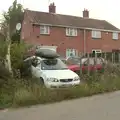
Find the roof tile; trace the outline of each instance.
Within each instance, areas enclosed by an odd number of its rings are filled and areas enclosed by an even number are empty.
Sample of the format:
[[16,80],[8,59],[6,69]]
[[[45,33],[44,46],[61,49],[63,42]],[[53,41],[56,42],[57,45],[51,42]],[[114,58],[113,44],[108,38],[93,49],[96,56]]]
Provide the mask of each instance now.
[[98,29],[111,30],[119,31],[119,29],[114,26],[110,23],[104,20],[102,20],[87,18],[79,17],[67,15],[56,14],[52,13],[42,12],[27,10],[24,11],[28,13],[27,14],[31,19],[33,23],[34,25],[34,23],[38,24],[42,23],[47,24],[57,25],[68,26],[77,27],[92,28]]

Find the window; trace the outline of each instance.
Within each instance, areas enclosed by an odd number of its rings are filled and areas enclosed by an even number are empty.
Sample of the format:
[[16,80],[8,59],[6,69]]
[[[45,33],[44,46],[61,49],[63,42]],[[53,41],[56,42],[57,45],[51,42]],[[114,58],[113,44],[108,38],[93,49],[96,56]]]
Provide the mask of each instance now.
[[46,60],[42,60],[41,63],[41,69],[44,70],[57,70],[68,69],[66,65],[59,59],[44,59]]
[[92,52],[95,53],[100,53],[103,52],[99,49],[93,49]]
[[40,34],[50,34],[50,30],[49,26],[43,25],[41,26],[40,27]]
[[101,38],[101,31],[92,31],[92,38]]
[[66,28],[66,35],[69,36],[77,36],[77,29],[73,28]]
[[116,32],[115,31],[112,35],[112,39],[114,40],[118,40],[118,33]]
[[77,56],[78,55],[78,51],[74,49],[67,49],[66,52],[66,58],[73,56]]

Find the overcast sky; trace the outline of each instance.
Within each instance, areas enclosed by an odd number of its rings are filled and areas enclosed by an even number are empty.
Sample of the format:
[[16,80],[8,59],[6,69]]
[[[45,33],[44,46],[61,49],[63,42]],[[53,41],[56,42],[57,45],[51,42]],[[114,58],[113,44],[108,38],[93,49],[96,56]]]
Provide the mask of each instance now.
[[[22,4],[24,7],[25,8],[30,8],[28,9],[34,10],[48,12],[48,4],[51,2],[55,2],[56,8],[56,12],[60,14],[65,14],[78,16],[82,16],[82,12],[84,8],[88,9],[90,11],[89,16],[92,18],[101,19],[106,20],[110,22],[117,27],[120,28],[120,0],[18,0],[18,2]],[[11,5],[14,0],[2,0],[2,3],[0,5],[0,13],[2,13],[2,11],[6,11],[10,5]]]

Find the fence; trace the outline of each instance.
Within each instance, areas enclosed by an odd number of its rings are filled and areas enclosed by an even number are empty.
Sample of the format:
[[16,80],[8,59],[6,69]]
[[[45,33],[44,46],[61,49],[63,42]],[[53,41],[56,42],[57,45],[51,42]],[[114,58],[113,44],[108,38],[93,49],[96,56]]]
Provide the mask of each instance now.
[[[81,53],[79,58],[81,58],[80,61],[80,69],[79,71],[75,71],[80,74],[87,73],[89,75],[91,72],[95,72],[93,73],[100,71],[104,71],[105,68],[107,64],[105,63],[109,63],[109,65],[119,65],[120,63],[120,52],[107,52],[103,53],[87,53],[84,55],[82,54]],[[100,64],[102,65],[101,68],[99,67],[97,61],[100,60],[104,63]],[[82,58],[86,58],[87,64],[82,63]],[[94,61],[94,64],[91,64],[91,59],[95,60]]]

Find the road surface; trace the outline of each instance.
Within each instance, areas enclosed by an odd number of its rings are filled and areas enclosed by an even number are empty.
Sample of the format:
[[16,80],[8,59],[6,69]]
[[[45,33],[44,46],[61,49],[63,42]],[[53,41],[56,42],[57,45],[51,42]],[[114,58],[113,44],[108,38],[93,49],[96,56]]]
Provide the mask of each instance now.
[[116,93],[112,93],[101,95],[85,98],[75,100],[60,102],[62,103],[58,103],[46,105],[42,105],[36,106],[29,108],[22,108],[15,110],[10,110],[0,111],[0,120],[120,120],[120,92],[114,92]]

